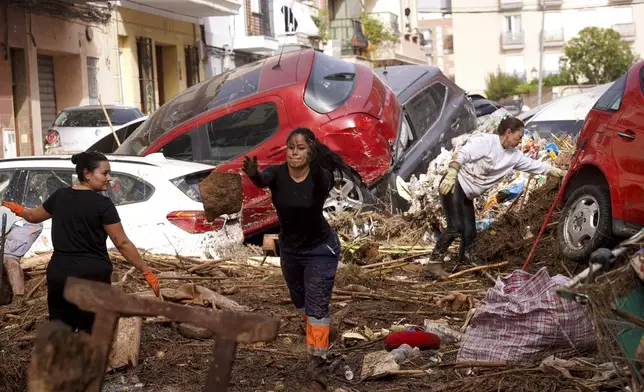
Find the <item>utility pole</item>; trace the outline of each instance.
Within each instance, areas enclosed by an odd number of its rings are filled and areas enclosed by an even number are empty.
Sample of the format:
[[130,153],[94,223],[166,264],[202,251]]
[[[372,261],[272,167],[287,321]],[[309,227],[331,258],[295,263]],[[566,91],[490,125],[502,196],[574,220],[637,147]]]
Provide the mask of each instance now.
[[544,52],[545,30],[544,32],[545,26],[545,5],[546,0],[541,0],[542,16],[541,30],[540,37],[540,51],[539,66],[538,73],[539,71],[538,80],[538,105],[542,105],[542,95],[543,73],[543,64]]

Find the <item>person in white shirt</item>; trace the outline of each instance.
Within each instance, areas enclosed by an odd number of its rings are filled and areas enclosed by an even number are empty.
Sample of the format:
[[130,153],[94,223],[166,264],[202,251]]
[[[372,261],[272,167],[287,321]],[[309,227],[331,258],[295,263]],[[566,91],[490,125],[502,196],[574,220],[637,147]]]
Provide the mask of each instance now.
[[473,135],[463,147],[459,150],[450,163],[448,171],[439,185],[439,191],[442,196],[443,208],[447,218],[447,227],[438,240],[432,255],[433,260],[442,262],[450,245],[457,237],[461,238],[457,264],[467,259],[471,261],[472,249],[476,234],[475,213],[473,200],[495,185],[513,169],[534,174],[545,174],[557,177],[565,177],[565,171],[554,167],[546,163],[526,157],[517,147],[521,142],[524,132],[524,122],[508,115],[500,123],[495,134],[482,133]]

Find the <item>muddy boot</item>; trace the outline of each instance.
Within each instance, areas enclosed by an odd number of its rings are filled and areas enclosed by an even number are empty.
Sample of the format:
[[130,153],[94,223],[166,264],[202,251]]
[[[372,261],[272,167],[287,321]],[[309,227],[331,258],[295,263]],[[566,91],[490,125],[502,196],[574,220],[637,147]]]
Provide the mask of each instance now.
[[312,356],[306,372],[306,377],[308,384],[307,388],[303,390],[307,392],[320,391],[326,391],[328,383],[327,366],[326,359],[318,356]]

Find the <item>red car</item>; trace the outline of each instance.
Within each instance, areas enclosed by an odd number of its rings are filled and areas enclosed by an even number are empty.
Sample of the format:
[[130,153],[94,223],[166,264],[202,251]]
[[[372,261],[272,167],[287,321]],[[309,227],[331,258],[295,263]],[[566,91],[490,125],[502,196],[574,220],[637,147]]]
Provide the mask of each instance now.
[[558,226],[558,241],[561,249],[568,258],[578,261],[586,261],[592,252],[598,248],[609,246],[615,237],[630,237],[644,225],[644,62],[639,62],[615,82],[598,100],[587,116],[577,140],[577,149],[581,153],[571,168],[570,179],[564,191],[565,207]]
[[[470,130],[475,122],[472,106],[465,93],[434,68],[428,67],[403,68],[389,67],[380,78],[366,66],[346,62],[309,49],[283,54],[243,66],[203,82],[184,91],[160,108],[126,139],[116,154],[145,155],[161,152],[165,157],[212,164],[219,172],[239,172],[245,155],[257,155],[260,168],[285,162],[286,138],[295,127],[304,126],[312,129],[320,140],[339,153],[361,176],[363,183],[356,184],[348,177],[333,191],[325,206],[326,211],[353,209],[375,202],[374,192],[388,187],[383,184],[395,182],[394,170],[406,179],[413,173],[426,171],[432,154],[451,142],[451,138]],[[278,222],[268,191],[254,186],[246,176],[242,176],[244,193],[242,224],[246,236],[275,226]],[[167,218],[182,228],[191,227],[195,231],[218,230],[223,222],[207,223],[201,213],[185,213]],[[204,178],[199,176],[177,185],[183,188],[196,186]]]

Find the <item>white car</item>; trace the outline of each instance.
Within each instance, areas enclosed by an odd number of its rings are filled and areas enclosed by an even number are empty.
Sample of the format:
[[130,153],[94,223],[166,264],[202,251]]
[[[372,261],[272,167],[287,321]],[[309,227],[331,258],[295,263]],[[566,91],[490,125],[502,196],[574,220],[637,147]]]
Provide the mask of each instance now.
[[599,98],[613,83],[610,83],[589,88],[585,91],[564,96],[538,106],[517,116],[517,118],[523,121],[526,125],[526,129],[531,133],[536,131],[541,137],[549,137],[550,135],[565,134],[575,137],[581,129],[586,117]]
[[[126,233],[137,248],[153,253],[205,258],[218,258],[222,248],[242,243],[244,239],[241,223],[241,213],[226,217],[225,225],[217,227],[206,221],[197,185],[209,175],[214,168],[208,165],[167,159],[160,154],[153,154],[146,157],[109,156],[113,180],[107,195],[112,199],[118,211]],[[73,185],[78,181],[69,155],[31,157],[0,160],[0,199],[17,202],[28,208],[38,207],[59,188]],[[44,223],[42,234],[32,247],[30,253],[49,251],[53,249],[51,241],[51,219]],[[114,245],[108,239],[108,249]]]
[[[84,151],[101,139],[111,133],[111,129],[101,106],[78,106],[64,109],[60,112],[52,125],[48,130],[45,137],[44,148],[46,154],[74,153]],[[139,108],[125,106],[109,105],[105,107],[115,131],[136,122],[140,122],[142,118],[146,118]]]

